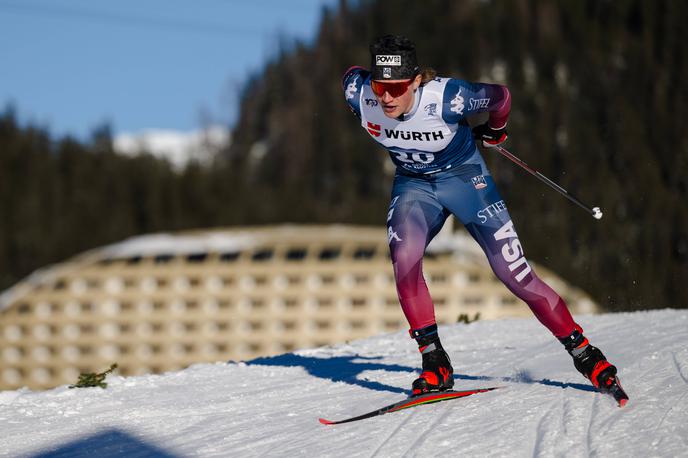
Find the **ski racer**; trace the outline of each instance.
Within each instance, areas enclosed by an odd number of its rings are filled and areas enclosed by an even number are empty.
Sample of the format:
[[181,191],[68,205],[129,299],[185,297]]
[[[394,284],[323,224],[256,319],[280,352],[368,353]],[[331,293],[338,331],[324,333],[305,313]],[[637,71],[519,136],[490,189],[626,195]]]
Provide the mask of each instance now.
[[[506,126],[510,111],[511,95],[504,85],[469,82],[460,79],[437,77],[432,69],[421,70],[417,63],[414,43],[402,36],[387,35],[370,44],[371,63],[370,70],[355,66],[346,71],[342,82],[345,99],[370,137],[386,149],[396,168],[387,220],[387,232],[399,300],[422,357],[422,372],[412,384],[413,395],[450,389],[454,384],[452,364],[439,338],[432,300],[422,273],[422,262],[426,248],[451,213],[457,218],[482,248],[495,274],[513,294],[525,302],[537,318],[564,346],[573,359],[575,368],[601,390],[616,385],[616,367],[608,362],[601,351],[589,343],[581,328],[573,319],[563,299],[537,275],[527,259],[506,205],[475,143],[476,138],[486,147],[499,145],[507,139]],[[489,113],[488,121],[471,129],[467,117],[481,112]]]

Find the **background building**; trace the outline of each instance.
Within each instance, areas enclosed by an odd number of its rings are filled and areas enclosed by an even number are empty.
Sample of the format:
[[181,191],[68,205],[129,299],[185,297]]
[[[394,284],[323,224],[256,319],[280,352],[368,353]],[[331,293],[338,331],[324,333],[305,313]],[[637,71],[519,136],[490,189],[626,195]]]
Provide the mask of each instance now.
[[[80,372],[102,371],[116,361],[122,375],[164,372],[179,369],[193,363],[248,359],[405,329],[407,324],[398,303],[384,228],[355,226],[294,226],[290,225],[141,236],[82,254],[62,264],[40,270],[0,296],[0,388],[46,388],[76,381]],[[531,315],[527,306],[515,298],[494,276],[477,244],[468,235],[449,231],[438,236],[429,247],[424,267],[426,279],[433,295],[439,324],[455,323],[460,315],[488,319]],[[597,306],[584,294],[540,266],[534,266],[540,276],[564,296],[573,313],[592,313]]]

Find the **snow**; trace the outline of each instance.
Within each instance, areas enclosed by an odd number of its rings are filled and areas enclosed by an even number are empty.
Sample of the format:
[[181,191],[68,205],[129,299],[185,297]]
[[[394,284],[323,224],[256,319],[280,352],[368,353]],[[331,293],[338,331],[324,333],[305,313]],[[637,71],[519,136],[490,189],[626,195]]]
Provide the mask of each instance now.
[[204,164],[212,159],[218,151],[229,144],[230,138],[229,129],[222,126],[210,126],[203,129],[187,132],[162,129],[146,129],[137,133],[124,133],[117,136],[114,140],[114,147],[118,152],[132,156],[137,155],[142,151],[146,151],[157,157],[168,159],[176,168],[181,170],[192,158]]
[[124,258],[132,256],[153,256],[161,254],[183,254],[217,252],[228,252],[239,251],[254,247],[257,242],[256,237],[247,231],[238,231],[234,233],[214,232],[195,234],[152,234],[132,237],[121,242],[104,247],[100,253],[105,257],[116,258]]
[[499,390],[433,405],[428,405],[344,425],[326,426],[317,422],[320,416],[334,420],[364,413],[403,398],[421,360],[413,343],[404,332],[381,335],[363,340],[250,361],[195,365],[177,373],[132,377],[108,376],[108,388],[69,389],[65,386],[41,393],[22,390],[0,393],[0,456],[162,456],[166,457],[289,456],[563,456],[567,457],[608,456],[667,457],[688,456],[688,310],[662,310],[655,311],[576,317],[590,339],[620,368],[620,376],[631,399],[627,406],[619,409],[611,398],[595,392],[577,372],[559,343],[534,318],[488,321],[440,327],[441,335],[455,366],[456,389],[491,386],[506,386]]

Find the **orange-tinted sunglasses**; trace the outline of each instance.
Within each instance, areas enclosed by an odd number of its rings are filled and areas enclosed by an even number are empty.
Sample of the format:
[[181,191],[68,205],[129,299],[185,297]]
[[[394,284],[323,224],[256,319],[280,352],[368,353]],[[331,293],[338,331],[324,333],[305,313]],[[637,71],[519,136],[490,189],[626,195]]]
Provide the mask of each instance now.
[[371,87],[375,95],[379,97],[383,96],[385,92],[389,93],[393,98],[399,97],[405,93],[410,85],[415,79],[411,79],[407,81],[397,82],[388,82],[372,80],[371,83]]

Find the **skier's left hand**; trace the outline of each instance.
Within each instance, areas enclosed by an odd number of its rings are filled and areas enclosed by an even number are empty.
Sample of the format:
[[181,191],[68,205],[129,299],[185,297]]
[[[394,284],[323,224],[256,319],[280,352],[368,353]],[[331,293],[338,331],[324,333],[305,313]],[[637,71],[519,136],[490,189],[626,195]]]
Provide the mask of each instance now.
[[476,140],[481,140],[484,147],[494,147],[504,142],[509,137],[505,128],[498,129],[494,129],[489,126],[487,122],[472,128],[473,136]]

